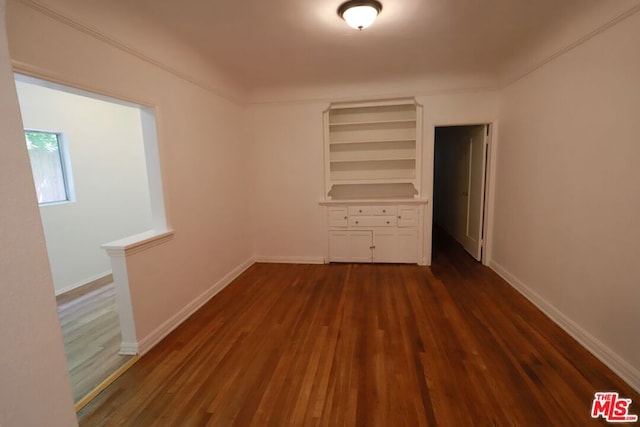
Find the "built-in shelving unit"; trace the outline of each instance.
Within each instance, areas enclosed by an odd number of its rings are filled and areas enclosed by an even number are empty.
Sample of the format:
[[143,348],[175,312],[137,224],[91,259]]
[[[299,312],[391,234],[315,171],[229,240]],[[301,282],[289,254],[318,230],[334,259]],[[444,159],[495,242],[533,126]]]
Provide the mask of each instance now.
[[338,194],[356,198],[365,185],[367,195],[376,194],[376,190],[386,197],[412,197],[420,195],[421,121],[421,108],[412,98],[377,102],[343,103],[333,103],[325,113],[325,197],[329,199],[336,198]]

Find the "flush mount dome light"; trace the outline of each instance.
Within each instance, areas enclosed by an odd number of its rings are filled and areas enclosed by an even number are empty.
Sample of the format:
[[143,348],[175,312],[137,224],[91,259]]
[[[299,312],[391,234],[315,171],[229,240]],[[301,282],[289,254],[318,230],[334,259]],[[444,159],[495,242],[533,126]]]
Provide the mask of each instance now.
[[382,4],[376,0],[349,0],[338,7],[338,15],[346,21],[349,26],[361,30],[370,26],[375,20],[382,9]]

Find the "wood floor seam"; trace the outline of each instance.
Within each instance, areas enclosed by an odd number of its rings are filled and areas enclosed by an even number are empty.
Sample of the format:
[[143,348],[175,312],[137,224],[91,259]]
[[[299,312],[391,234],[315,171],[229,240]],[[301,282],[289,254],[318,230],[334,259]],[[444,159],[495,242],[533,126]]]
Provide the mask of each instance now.
[[254,264],[162,341],[79,413],[80,426],[373,426],[603,426],[604,420],[591,418],[590,413],[594,392],[614,390],[633,401],[630,413],[640,413],[638,394],[489,268],[480,265],[445,235],[439,237],[432,266],[367,264]]

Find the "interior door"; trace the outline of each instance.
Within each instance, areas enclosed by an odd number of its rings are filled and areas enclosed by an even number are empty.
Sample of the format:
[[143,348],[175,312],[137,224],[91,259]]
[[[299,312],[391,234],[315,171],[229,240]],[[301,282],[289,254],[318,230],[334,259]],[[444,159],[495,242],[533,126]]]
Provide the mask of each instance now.
[[468,140],[468,165],[469,171],[466,191],[463,191],[463,196],[466,197],[466,216],[465,233],[461,243],[468,252],[477,260],[481,260],[484,207],[486,166],[486,154],[488,138],[488,125],[471,127],[467,136]]

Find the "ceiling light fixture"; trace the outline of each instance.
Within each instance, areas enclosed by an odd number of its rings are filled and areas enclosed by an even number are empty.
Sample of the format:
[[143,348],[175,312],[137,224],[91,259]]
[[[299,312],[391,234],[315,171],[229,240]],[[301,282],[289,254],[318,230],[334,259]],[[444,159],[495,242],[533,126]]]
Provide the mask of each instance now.
[[345,20],[348,25],[356,29],[361,30],[370,26],[375,20],[382,9],[382,4],[376,0],[349,0],[338,7],[338,15]]

